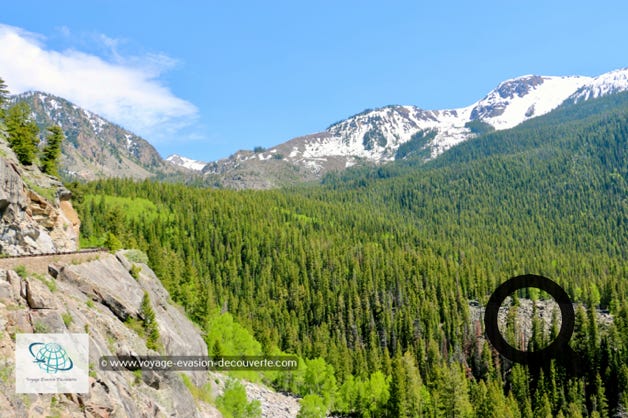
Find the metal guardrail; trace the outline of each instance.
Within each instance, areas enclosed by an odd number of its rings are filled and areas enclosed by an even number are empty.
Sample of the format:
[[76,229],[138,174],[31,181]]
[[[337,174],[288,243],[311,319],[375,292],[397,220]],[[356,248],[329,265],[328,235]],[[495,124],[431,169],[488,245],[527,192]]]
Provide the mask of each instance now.
[[75,251],[61,252],[42,253],[34,254],[26,254],[14,256],[0,256],[0,261],[5,260],[24,258],[30,258],[50,256],[76,255],[83,254],[95,253],[100,252],[106,252],[110,250],[108,248],[100,247],[95,248],[91,248],[83,249]]

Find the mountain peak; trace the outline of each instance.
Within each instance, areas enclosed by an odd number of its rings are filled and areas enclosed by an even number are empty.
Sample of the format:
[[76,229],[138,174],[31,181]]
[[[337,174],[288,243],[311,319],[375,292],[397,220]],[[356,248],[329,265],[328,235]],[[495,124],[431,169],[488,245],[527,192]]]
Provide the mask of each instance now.
[[217,182],[226,181],[230,186],[234,179],[242,179],[236,188],[256,187],[260,182],[252,182],[244,175],[253,172],[265,178],[277,178],[277,163],[271,154],[281,155],[287,172],[293,173],[296,166],[302,179],[316,178],[330,170],[340,170],[358,163],[372,163],[377,164],[413,155],[425,159],[432,159],[459,143],[492,129],[499,130],[512,128],[532,118],[549,113],[574,96],[583,100],[628,90],[628,67],[603,74],[595,78],[584,76],[545,76],[529,74],[503,81],[480,100],[464,108],[439,110],[426,110],[410,105],[395,105],[365,110],[346,119],[330,125],[325,131],[292,139],[271,149],[268,154],[237,156],[212,163],[211,175],[218,176]]
[[507,80],[499,84],[495,91],[502,99],[514,98],[515,96],[522,97],[528,94],[531,90],[544,83],[545,77],[534,75],[526,75]]
[[592,81],[590,77],[574,76],[546,76],[528,75],[502,82],[486,96],[475,104],[471,113],[471,120],[480,120],[489,124],[499,130],[511,128],[530,118],[545,114],[556,108],[568,98],[574,91]]
[[202,171],[207,164],[207,163],[201,161],[195,160],[177,154],[173,154],[169,156],[164,160],[175,166],[184,168],[195,171]]

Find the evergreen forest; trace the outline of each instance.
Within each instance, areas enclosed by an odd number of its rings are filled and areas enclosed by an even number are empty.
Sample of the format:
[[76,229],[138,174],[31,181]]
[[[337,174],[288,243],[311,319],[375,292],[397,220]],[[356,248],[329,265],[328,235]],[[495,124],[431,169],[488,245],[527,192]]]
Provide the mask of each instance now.
[[[156,182],[115,179],[71,185],[82,221],[82,245],[95,246],[114,239],[125,247],[141,249],[173,298],[204,331],[211,355],[268,354],[288,353],[299,355],[302,365],[298,371],[268,373],[260,377],[276,388],[302,396],[302,416],[391,417],[628,417],[628,95],[620,94],[563,107],[507,131],[483,133],[427,163],[409,154],[394,163],[327,175],[321,183],[264,191],[228,191]],[[547,276],[561,285],[576,304],[576,326],[570,345],[582,361],[582,372],[573,375],[556,359],[537,370],[503,359],[484,338],[483,323],[472,314],[472,305],[484,305],[495,288],[512,276],[529,273]],[[546,346],[555,334],[556,323],[549,334],[535,326],[532,335],[534,347]],[[522,291],[515,297],[538,299],[538,292]],[[607,313],[613,321],[599,322],[601,313]]]

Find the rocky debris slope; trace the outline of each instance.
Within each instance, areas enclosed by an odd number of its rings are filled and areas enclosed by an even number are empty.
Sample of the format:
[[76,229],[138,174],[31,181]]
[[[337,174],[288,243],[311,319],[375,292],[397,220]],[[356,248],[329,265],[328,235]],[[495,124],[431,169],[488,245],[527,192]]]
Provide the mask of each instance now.
[[[0,157],[0,254],[15,255],[74,251],[77,247],[80,222],[70,202],[71,194],[62,184],[53,178],[42,174],[37,168],[20,166],[13,159]],[[48,192],[51,196],[47,199],[34,190],[36,187],[41,193]],[[25,180],[29,182],[32,186],[28,185]]]
[[[519,303],[517,307],[514,307],[512,298],[510,296],[505,299],[498,312],[498,324],[499,330],[502,335],[506,335],[508,316],[512,309],[516,309],[515,324],[515,333],[521,347],[525,347],[532,337],[533,322],[534,314],[538,317],[543,328],[544,335],[549,337],[551,331],[554,314],[556,315],[558,330],[562,323],[559,305],[553,299],[539,300],[533,301],[529,299],[519,298]],[[472,323],[478,330],[483,328],[485,307],[481,307],[476,301],[470,303],[469,307]],[[604,327],[612,324],[612,316],[605,312],[597,311],[597,323]],[[478,332],[478,336],[483,341],[482,333]],[[574,311],[579,307],[574,303]]]

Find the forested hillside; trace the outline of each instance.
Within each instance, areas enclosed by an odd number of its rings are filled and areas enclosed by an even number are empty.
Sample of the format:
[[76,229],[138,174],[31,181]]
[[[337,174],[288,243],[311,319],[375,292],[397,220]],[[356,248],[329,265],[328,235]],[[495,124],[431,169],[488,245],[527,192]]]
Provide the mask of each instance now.
[[[628,95],[617,95],[564,108],[508,131],[488,134],[460,145],[426,166],[405,161],[373,169],[361,169],[326,178],[323,185],[271,191],[220,191],[143,181],[111,180],[74,186],[80,205],[84,245],[117,242],[146,251],[152,267],[178,303],[208,331],[208,345],[220,354],[248,347],[270,353],[279,349],[306,358],[307,371],[273,376],[276,386],[306,396],[307,409],[322,404],[326,410],[348,415],[401,417],[430,416],[464,417],[625,416],[628,402]],[[494,289],[508,278],[525,272],[544,275],[560,283],[578,305],[572,348],[584,358],[584,374],[572,378],[554,361],[539,374],[509,363],[479,340],[482,325],[472,322],[468,307],[470,299],[485,303]],[[238,345],[218,337],[216,331],[232,317],[260,342]],[[613,323],[603,327],[595,321],[596,309],[610,310]],[[537,332],[536,341],[548,340]]]

